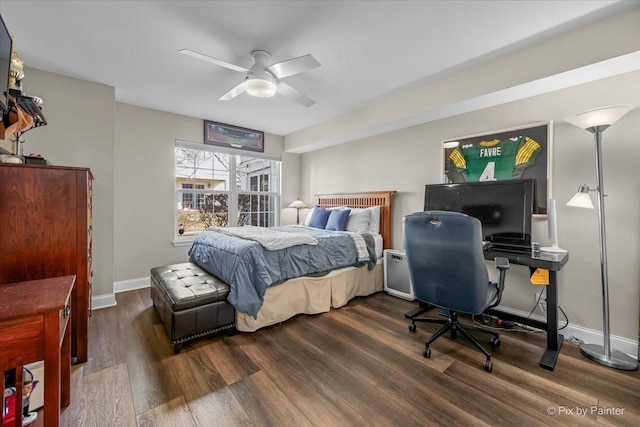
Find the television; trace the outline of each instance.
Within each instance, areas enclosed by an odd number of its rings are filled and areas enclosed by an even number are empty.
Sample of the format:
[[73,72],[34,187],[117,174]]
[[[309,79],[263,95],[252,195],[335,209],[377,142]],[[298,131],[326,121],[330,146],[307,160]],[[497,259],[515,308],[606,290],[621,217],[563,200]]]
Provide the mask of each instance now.
[[483,240],[487,242],[492,249],[530,250],[531,244],[532,217],[534,207],[535,179],[517,179],[510,180],[426,185],[425,190],[424,211],[432,210],[461,212],[479,219],[482,225]]
[[1,15],[0,16],[0,92],[0,112],[8,112],[8,90],[10,65],[12,46],[12,39]]

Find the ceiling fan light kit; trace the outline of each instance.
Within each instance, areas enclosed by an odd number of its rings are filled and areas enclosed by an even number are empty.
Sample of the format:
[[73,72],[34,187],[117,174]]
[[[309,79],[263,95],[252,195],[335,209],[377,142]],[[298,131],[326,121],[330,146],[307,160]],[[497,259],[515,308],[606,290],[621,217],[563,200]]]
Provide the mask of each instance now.
[[260,50],[254,50],[251,54],[255,62],[250,71],[245,81],[245,89],[248,94],[257,97],[271,97],[275,95],[277,87],[275,77],[265,70],[271,60],[271,56],[268,52]]
[[312,106],[316,102],[291,86],[280,80],[320,66],[320,64],[313,56],[309,54],[294,58],[274,64],[269,65],[271,58],[271,54],[263,50],[255,50],[250,53],[255,64],[249,69],[187,49],[181,49],[177,52],[239,72],[246,73],[245,80],[221,96],[218,100],[227,101],[233,99],[245,92],[255,97],[272,97],[277,93],[306,107]]
[[275,95],[276,91],[276,86],[274,82],[264,79],[248,78],[245,83],[246,88],[246,92],[250,95],[257,97],[271,97]]

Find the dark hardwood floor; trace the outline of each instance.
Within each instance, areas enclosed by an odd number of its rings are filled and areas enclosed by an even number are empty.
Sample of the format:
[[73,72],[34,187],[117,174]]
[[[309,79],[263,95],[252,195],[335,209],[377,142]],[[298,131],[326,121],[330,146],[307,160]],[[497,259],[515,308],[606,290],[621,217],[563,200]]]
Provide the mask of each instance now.
[[640,425],[640,373],[618,371],[595,364],[581,356],[578,347],[565,342],[554,372],[537,367],[545,344],[545,335],[520,332],[501,332],[502,346],[492,351],[493,373],[486,373],[482,367],[483,356],[460,336],[456,341],[445,336],[433,343],[431,359],[422,357],[423,344],[437,326],[419,323],[416,334],[409,331],[403,315],[417,305],[382,293],[353,300],[346,306],[321,315],[295,317],[284,323],[250,333],[240,333],[231,337],[223,334],[196,340],[175,356],[151,303],[148,289],[117,294],[117,307],[94,311],[89,323],[89,362],[72,368],[72,404],[62,412],[62,426],[373,426],[486,425],[490,426],[593,425]]

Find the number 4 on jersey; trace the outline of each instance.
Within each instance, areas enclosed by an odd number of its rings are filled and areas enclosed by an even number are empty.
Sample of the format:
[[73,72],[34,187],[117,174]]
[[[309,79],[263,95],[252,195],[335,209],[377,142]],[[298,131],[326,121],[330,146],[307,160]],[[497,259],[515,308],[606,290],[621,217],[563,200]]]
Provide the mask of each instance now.
[[487,163],[480,177],[479,176],[479,181],[492,181],[496,180],[495,175],[495,162],[487,162]]

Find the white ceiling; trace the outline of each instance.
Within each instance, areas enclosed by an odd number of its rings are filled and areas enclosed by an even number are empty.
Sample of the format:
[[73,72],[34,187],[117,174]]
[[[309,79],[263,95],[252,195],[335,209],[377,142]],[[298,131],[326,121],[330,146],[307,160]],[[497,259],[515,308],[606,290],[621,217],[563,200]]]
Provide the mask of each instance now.
[[[620,11],[633,2],[588,0],[584,1],[259,1],[13,1],[1,0],[0,12],[14,40],[14,47],[26,66],[115,87],[116,101],[194,117],[217,121],[283,135],[320,123],[411,88],[419,82],[430,80],[537,42]],[[255,98],[245,94],[231,101],[217,101],[218,97],[242,81],[244,74],[176,53],[180,48],[187,48],[245,67],[252,66],[250,51],[257,49],[269,50],[276,62],[310,53],[321,63],[320,67],[284,80],[316,101],[312,107],[306,108],[278,95],[273,98]],[[29,93],[28,73],[24,81],[25,92]]]

